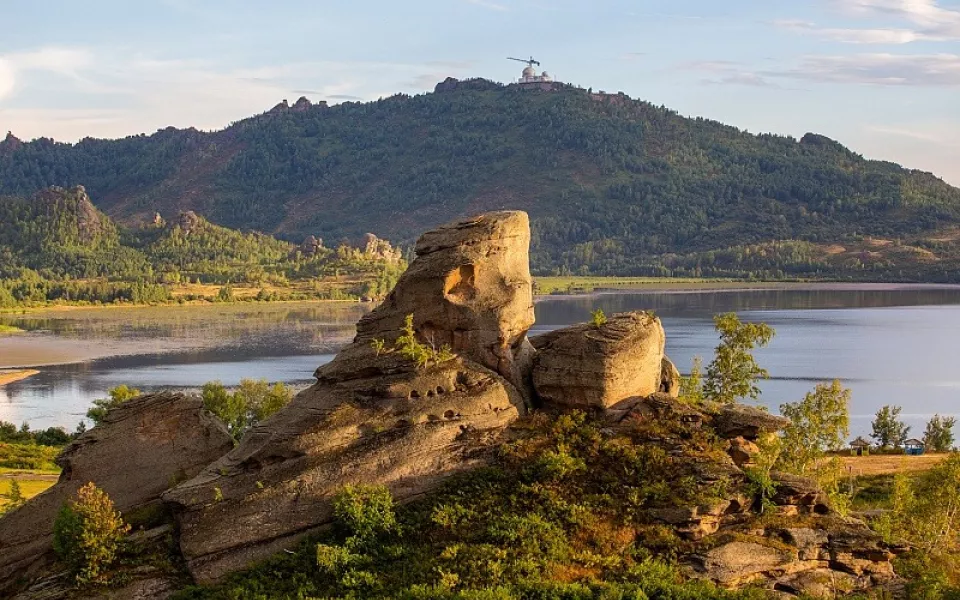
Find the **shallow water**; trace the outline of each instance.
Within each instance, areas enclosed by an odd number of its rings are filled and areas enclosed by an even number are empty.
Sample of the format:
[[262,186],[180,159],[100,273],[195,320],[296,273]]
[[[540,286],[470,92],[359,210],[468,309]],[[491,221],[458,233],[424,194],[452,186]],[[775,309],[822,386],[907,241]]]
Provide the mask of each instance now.
[[[667,332],[667,352],[682,371],[687,371],[695,354],[708,361],[717,342],[711,319],[716,312],[738,311],[743,319],[768,322],[778,334],[769,347],[757,352],[758,360],[773,376],[762,384],[762,402],[775,410],[781,402],[798,400],[818,382],[837,378],[853,390],[852,423],[853,435],[868,433],[873,414],[884,404],[900,404],[913,435],[920,435],[929,415],[960,414],[960,288],[907,288],[893,290],[876,286],[854,286],[841,289],[694,292],[616,293],[577,297],[548,297],[537,303],[537,324],[531,334],[588,319],[590,311],[600,307],[608,314],[628,310],[653,309],[662,319]],[[17,422],[28,421],[35,427],[59,425],[75,428],[90,402],[121,382],[148,391],[167,388],[194,389],[213,379],[232,386],[246,376],[303,385],[312,382],[312,372],[353,336],[353,323],[368,308],[360,305],[263,306],[215,309],[150,309],[146,312],[88,311],[79,316],[73,311],[26,318],[4,316],[0,322],[51,332],[33,336],[55,336],[105,347],[116,344],[125,349],[147,346],[151,354],[121,356],[42,368],[36,377],[0,388],[0,419]]]

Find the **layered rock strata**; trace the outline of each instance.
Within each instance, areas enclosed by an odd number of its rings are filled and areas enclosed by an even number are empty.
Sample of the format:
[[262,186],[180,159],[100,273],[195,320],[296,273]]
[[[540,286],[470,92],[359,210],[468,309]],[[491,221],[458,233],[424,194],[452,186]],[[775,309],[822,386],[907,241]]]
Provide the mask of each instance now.
[[[526,411],[525,397],[530,397],[524,378],[533,352],[525,334],[533,322],[532,283],[528,268],[529,226],[525,213],[503,211],[456,223],[422,235],[416,246],[417,256],[383,304],[359,321],[354,342],[316,372],[317,383],[297,396],[287,407],[246,435],[238,447],[197,476],[164,495],[179,512],[181,550],[192,573],[199,581],[209,581],[287,547],[306,534],[320,529],[332,520],[332,496],[347,484],[385,484],[398,502],[415,498],[436,487],[448,475],[480,465],[508,425]],[[451,348],[456,358],[419,367],[395,347],[411,314],[419,343],[432,349]]]

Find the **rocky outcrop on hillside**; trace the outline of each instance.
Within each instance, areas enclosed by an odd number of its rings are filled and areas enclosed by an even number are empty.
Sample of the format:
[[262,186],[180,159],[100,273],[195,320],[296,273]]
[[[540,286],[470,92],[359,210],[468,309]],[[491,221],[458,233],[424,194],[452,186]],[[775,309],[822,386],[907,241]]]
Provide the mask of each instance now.
[[[399,502],[422,495],[451,474],[480,465],[511,423],[526,412],[523,369],[530,347],[525,334],[534,321],[528,260],[529,228],[525,213],[505,212],[485,215],[424,234],[416,246],[417,258],[382,305],[359,321],[355,341],[315,374],[319,382],[296,397],[289,406],[245,436],[238,447],[191,480],[166,493],[164,499],[176,505],[179,514],[181,550],[194,577],[209,582],[286,547],[332,521],[331,497],[346,484],[384,484]],[[457,356],[420,367],[393,347],[403,332],[407,315],[412,315],[420,343],[432,347],[450,346]]]
[[107,219],[96,209],[83,186],[79,185],[69,189],[54,186],[40,191],[34,196],[34,202],[39,206],[44,206],[51,216],[58,216],[64,213],[71,215],[76,219],[79,241],[84,244],[91,244],[108,228]]
[[177,394],[154,394],[134,399],[109,412],[102,423],[80,437],[64,450],[56,461],[63,471],[56,485],[0,520],[0,595],[51,562],[53,524],[58,512],[66,500],[73,498],[80,487],[91,481],[107,492],[128,521],[138,524],[161,508],[160,494],[178,482],[188,479],[232,448],[232,438],[220,422],[204,409],[199,399]]
[[184,235],[189,235],[199,227],[203,223],[202,218],[193,211],[184,211],[179,213],[176,222],[176,226],[180,228]]

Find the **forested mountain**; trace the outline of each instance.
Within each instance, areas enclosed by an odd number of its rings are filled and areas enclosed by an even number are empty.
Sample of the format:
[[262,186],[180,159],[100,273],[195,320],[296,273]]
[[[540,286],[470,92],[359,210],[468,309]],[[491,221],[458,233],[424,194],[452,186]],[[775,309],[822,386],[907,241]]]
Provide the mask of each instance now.
[[776,135],[754,135],[713,121],[685,118],[668,109],[620,95],[598,94],[568,86],[535,91],[478,80],[446,81],[434,93],[412,97],[400,95],[368,103],[282,105],[215,133],[173,129],[117,140],[86,139],[72,146],[45,139],[24,143],[10,136],[0,144],[0,193],[29,194],[44,186],[84,184],[103,211],[127,224],[161,213],[196,210],[222,226],[259,230],[299,242],[308,233],[336,240],[370,231],[393,241],[409,242],[427,228],[453,218],[495,208],[527,209],[534,223],[533,265],[536,272],[589,272],[597,274],[811,276],[943,280],[956,278],[957,237],[950,227],[960,224],[960,191],[932,175],[866,159],[823,136],[808,134],[800,140]]
[[[71,189],[49,187],[30,197],[0,196],[0,306],[53,301],[112,302],[120,301],[147,302],[173,300],[175,287],[195,286],[185,291],[202,298],[203,286],[213,286],[222,300],[232,299],[231,285],[246,286],[261,299],[309,295],[340,298],[384,295],[405,267],[400,252],[381,239],[366,239],[360,248],[344,245],[331,250],[315,238],[300,247],[258,232],[242,232],[214,225],[192,211],[180,213],[168,223],[157,213],[152,220],[133,227],[119,226],[95,207],[82,185]],[[336,280],[334,285],[318,285],[326,279]]]

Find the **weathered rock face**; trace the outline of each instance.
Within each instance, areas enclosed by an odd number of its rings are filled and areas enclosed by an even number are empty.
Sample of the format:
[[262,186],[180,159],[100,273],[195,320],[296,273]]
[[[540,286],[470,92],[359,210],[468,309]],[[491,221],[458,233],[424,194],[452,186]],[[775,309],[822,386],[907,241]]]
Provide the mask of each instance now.
[[741,404],[725,404],[721,405],[705,404],[703,409],[713,416],[715,426],[720,436],[726,439],[741,437],[750,441],[756,441],[764,435],[775,433],[789,425],[790,421],[783,417],[775,415],[755,407]]
[[[318,383],[297,396],[291,404],[248,434],[234,451],[204,470],[202,474],[167,493],[163,498],[178,505],[181,549],[195,578],[207,582],[280,550],[332,520],[331,498],[346,484],[386,484],[398,501],[416,497],[432,489],[450,474],[478,466],[509,424],[524,411],[522,362],[529,347],[525,333],[533,321],[531,282],[527,265],[529,230],[525,213],[495,213],[439,229],[423,236],[417,244],[417,257],[385,302],[359,322],[355,341],[316,373]],[[382,339],[387,350],[393,346],[408,314],[413,314],[420,341],[437,346],[450,345],[459,357],[421,370],[397,351],[375,351],[372,342]]]
[[534,322],[532,280],[529,270],[529,219],[524,212],[497,212],[454,223],[424,234],[416,243],[416,257],[382,305],[361,319],[357,327],[355,346],[368,344],[377,337],[391,343],[399,336],[406,316],[413,313],[415,326],[425,341],[439,347],[447,344],[457,353],[496,371],[521,390],[527,388],[522,378],[532,358],[532,347],[525,335]]
[[536,392],[545,403],[556,406],[605,409],[632,398],[642,398],[661,390],[661,375],[664,356],[665,335],[659,319],[647,313],[635,312],[613,315],[602,325],[584,324],[557,330],[532,339],[537,351],[533,371],[533,382]]
[[49,561],[52,550],[52,529],[56,515],[65,501],[74,497],[80,487],[90,482],[105,490],[126,518],[136,523],[136,514],[158,504],[160,494],[177,482],[195,476],[201,469],[233,448],[232,438],[220,422],[204,410],[200,400],[177,394],[155,394],[134,399],[109,412],[104,421],[69,445],[57,460],[63,470],[58,483],[14,512],[0,518],[0,593],[12,587],[18,579],[30,575]]
[[193,211],[186,211],[180,213],[177,220],[177,225],[186,236],[190,234],[201,224],[201,218]]
[[680,396],[681,376],[678,370],[674,364],[668,357],[664,356],[662,360],[661,368],[660,387],[659,392],[667,394],[675,398]]

